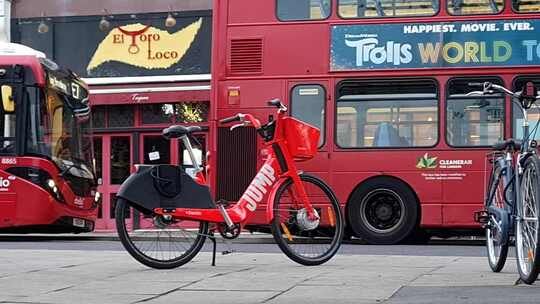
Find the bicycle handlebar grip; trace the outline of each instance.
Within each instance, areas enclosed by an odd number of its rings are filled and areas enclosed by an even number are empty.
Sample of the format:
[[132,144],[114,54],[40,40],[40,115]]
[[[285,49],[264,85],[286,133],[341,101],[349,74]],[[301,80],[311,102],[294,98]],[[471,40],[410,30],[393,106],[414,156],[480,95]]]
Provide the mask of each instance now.
[[224,124],[236,121],[240,121],[240,116],[238,115],[237,115],[223,119],[219,121],[222,124]]
[[269,101],[266,103],[270,106],[274,106],[279,108],[281,107],[281,103],[280,99],[273,99]]

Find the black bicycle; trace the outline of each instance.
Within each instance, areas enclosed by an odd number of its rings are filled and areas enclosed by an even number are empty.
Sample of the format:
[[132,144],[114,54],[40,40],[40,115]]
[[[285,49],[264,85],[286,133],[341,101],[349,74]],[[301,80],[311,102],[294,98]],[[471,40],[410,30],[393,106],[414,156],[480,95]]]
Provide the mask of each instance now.
[[475,219],[484,225],[486,232],[486,243],[489,265],[494,272],[498,272],[503,269],[507,256],[511,237],[515,237],[517,264],[520,277],[523,282],[531,284],[537,279],[540,269],[539,231],[540,189],[539,181],[540,167],[540,160],[536,151],[537,143],[531,137],[536,131],[538,124],[530,132],[529,128],[527,111],[533,106],[538,98],[536,89],[533,83],[527,83],[521,92],[513,92],[503,87],[486,81],[483,85],[483,91],[474,91],[467,95],[483,95],[506,94],[512,97],[512,101],[518,103],[523,112],[523,139],[508,139],[493,146],[494,151],[491,160],[493,164],[486,193],[485,209],[475,213]]

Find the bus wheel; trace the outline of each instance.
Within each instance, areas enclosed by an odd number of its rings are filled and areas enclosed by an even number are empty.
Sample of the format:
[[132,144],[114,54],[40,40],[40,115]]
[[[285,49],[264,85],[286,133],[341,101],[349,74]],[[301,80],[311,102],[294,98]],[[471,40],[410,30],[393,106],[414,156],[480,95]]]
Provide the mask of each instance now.
[[407,238],[413,231],[416,227],[419,221],[418,216],[418,204],[415,196],[409,188],[401,182],[395,179],[387,177],[382,177],[369,180],[360,186],[352,196],[348,205],[348,209],[349,222],[356,235],[371,244],[395,244],[400,242]]

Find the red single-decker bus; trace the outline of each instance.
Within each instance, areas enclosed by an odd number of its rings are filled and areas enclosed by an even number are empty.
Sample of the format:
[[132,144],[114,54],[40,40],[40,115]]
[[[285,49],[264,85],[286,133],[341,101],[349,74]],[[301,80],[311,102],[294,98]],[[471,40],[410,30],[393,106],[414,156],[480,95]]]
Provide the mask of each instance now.
[[90,112],[87,86],[73,72],[59,68],[53,61],[47,59],[43,53],[19,44],[3,43],[0,46],[0,86],[1,90],[0,125],[0,233],[37,233],[84,232],[92,231],[96,220],[99,195],[96,191]]

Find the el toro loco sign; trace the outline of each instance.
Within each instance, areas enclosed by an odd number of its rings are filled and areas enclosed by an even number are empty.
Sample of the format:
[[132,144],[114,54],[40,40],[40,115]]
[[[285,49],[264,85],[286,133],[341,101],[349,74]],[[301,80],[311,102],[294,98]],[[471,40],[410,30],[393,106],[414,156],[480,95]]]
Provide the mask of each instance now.
[[105,31],[98,30],[101,16],[50,17],[51,30],[46,33],[37,33],[36,28],[36,21],[32,19],[21,19],[12,24],[13,41],[24,44],[44,52],[60,65],[68,67],[81,76],[86,78],[179,75],[209,74],[211,59],[211,29],[212,22],[211,11],[199,11],[195,12],[180,12],[175,15],[176,25],[172,27],[165,27],[165,13],[154,13],[131,15],[119,15],[109,16],[110,28]]
[[120,26],[112,30],[99,45],[87,67],[88,72],[98,67],[102,64],[111,61],[121,62],[126,64],[148,69],[163,69],[168,68],[180,61],[191,46],[202,25],[202,17],[196,21],[175,33],[171,33],[148,25],[144,25],[139,23]]
[[452,67],[511,66],[540,65],[540,20],[500,20],[499,21],[432,23],[385,24],[369,25],[337,25],[332,27],[330,66],[332,71],[349,70],[415,68]]

